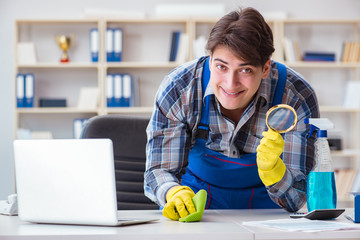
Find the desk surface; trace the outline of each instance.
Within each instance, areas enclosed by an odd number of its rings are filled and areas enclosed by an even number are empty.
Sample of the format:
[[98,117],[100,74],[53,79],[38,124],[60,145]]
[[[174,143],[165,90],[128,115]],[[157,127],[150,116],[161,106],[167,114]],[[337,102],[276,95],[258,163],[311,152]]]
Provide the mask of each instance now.
[[[333,231],[309,233],[303,232],[290,232],[264,228],[252,227],[241,225],[245,221],[252,221],[289,218],[289,214],[285,211],[280,209],[274,210],[267,209],[263,210],[206,210],[204,214],[202,222],[190,223],[182,223],[165,219],[160,211],[123,211],[126,217],[136,217],[159,218],[160,221],[145,224],[119,227],[82,226],[66,225],[36,224],[24,222],[15,216],[8,216],[0,215],[0,239],[81,239],[85,239],[89,240],[96,239],[106,240],[117,239],[145,239],[150,240],[155,239],[160,240],[208,239],[206,240],[239,239],[360,239],[360,230]],[[343,215],[342,215],[334,221],[351,223]]]

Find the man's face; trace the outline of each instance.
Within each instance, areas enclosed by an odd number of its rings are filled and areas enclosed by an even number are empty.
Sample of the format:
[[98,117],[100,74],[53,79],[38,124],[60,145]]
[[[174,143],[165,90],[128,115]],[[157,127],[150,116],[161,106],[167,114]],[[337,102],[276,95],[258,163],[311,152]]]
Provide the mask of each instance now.
[[212,88],[218,101],[220,102],[223,113],[239,114],[238,118],[240,118],[243,112],[255,95],[260,85],[262,79],[268,76],[270,65],[270,60],[266,62],[264,69],[260,66],[256,67],[236,57],[231,51],[231,50],[223,46],[218,46],[210,57],[210,69],[211,73],[210,82]]

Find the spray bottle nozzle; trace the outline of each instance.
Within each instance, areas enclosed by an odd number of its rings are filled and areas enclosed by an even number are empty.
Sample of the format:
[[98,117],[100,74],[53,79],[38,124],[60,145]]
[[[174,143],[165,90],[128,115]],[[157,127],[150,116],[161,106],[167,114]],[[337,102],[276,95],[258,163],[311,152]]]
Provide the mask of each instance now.
[[327,130],[330,129],[334,128],[334,125],[329,119],[325,118],[308,118],[304,119],[304,121],[305,124],[310,124],[310,132],[308,138],[310,137],[315,130],[317,130],[317,137],[327,137]]

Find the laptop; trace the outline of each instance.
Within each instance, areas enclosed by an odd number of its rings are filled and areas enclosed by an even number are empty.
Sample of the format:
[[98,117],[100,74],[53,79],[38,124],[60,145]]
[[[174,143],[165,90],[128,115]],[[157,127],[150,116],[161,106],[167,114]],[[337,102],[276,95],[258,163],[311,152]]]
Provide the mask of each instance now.
[[14,147],[15,169],[18,200],[18,214],[20,219],[24,221],[39,223],[91,225],[118,226],[151,222],[159,219],[130,219],[125,216],[117,216],[126,212],[117,211],[116,187],[112,140],[108,139],[48,139],[46,140],[14,140]]

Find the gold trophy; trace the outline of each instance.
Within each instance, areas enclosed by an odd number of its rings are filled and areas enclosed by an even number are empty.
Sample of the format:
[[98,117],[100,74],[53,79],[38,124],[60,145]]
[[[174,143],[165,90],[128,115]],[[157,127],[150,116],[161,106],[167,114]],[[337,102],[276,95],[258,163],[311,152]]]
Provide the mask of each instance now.
[[65,63],[69,62],[70,60],[68,55],[68,51],[72,44],[74,39],[74,35],[72,34],[69,36],[65,35],[55,36],[55,38],[59,46],[62,50],[63,51],[62,56],[60,60],[60,62]]

